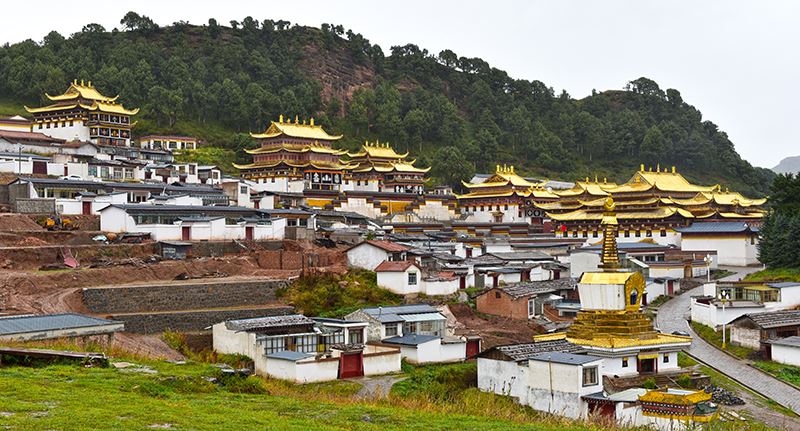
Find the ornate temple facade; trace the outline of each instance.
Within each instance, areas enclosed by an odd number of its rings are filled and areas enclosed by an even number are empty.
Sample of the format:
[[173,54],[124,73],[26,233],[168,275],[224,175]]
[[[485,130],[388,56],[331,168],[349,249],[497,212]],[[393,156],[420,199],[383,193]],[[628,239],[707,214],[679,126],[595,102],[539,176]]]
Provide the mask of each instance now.
[[479,183],[473,183],[461,182],[468,192],[461,195],[456,195],[459,206],[467,221],[487,223],[505,223],[526,222],[540,225],[545,214],[543,210],[537,207],[537,203],[547,203],[556,201],[560,197],[545,187],[543,183],[534,183],[525,179],[516,173],[513,166],[497,165],[495,173],[483,182]]
[[258,148],[245,150],[254,160],[249,164],[233,164],[240,171],[242,178],[256,182],[256,190],[261,191],[300,193],[307,189],[315,190],[341,191],[347,172],[356,166],[341,159],[348,152],[332,148],[332,144],[340,139],[341,135],[330,135],[319,125],[315,124],[313,117],[309,122],[301,121],[296,117],[294,122],[281,116],[278,121],[272,121],[264,132],[250,134],[259,144]]
[[76,140],[103,145],[130,146],[131,129],[135,124],[130,118],[138,113],[138,109],[129,110],[116,101],[119,96],[108,97],[99,92],[90,81],[87,82],[74,80],[63,94],[54,96],[46,94],[47,98],[54,103],[46,106],[35,108],[25,107],[26,111],[32,115],[31,131],[42,133],[49,136],[69,141]]
[[398,154],[389,143],[381,143],[377,141],[373,143],[366,142],[358,152],[348,154],[350,159],[349,163],[357,165],[352,170],[351,178],[355,183],[352,190],[365,191],[423,194],[425,184],[425,175],[431,168],[418,168],[414,166],[415,160],[407,160],[408,153]]
[[719,186],[700,186],[691,183],[673,167],[669,169],[653,168],[646,170],[643,165],[625,184],[617,184],[603,180],[577,182],[573,188],[554,192],[559,198],[555,201],[536,203],[536,207],[546,211],[546,216],[559,226],[556,233],[565,237],[598,238],[601,234],[600,223],[603,217],[603,205],[608,197],[612,197],[616,203],[617,215],[620,225],[618,237],[622,241],[641,241],[649,237],[653,242],[665,244],[676,244],[679,237],[677,230],[694,222],[713,221],[742,221],[758,224],[763,216],[766,199],[749,199],[736,192],[732,192]]

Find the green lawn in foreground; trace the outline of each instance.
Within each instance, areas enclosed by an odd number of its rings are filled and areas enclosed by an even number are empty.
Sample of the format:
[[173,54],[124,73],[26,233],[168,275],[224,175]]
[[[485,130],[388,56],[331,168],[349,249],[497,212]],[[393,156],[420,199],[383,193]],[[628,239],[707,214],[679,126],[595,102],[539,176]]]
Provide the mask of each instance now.
[[[132,373],[110,368],[83,368],[71,365],[56,365],[39,368],[16,367],[0,368],[0,429],[23,430],[114,430],[147,429],[153,425],[168,424],[179,430],[239,430],[262,429],[299,430],[436,430],[440,429],[481,430],[587,430],[600,428],[558,422],[525,424],[483,416],[472,416],[404,408],[365,402],[316,401],[281,395],[234,393],[237,387],[251,388],[248,384],[227,388],[206,382],[201,377],[215,375],[215,368],[204,365],[177,365],[163,363],[153,366],[159,374]],[[325,385],[306,386],[307,390],[322,392],[329,390]]]

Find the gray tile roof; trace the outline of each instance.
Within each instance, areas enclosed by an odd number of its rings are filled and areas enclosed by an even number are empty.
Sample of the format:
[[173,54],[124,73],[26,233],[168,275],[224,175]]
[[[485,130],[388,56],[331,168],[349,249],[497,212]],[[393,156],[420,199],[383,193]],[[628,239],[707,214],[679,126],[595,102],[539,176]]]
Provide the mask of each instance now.
[[767,329],[786,326],[800,325],[800,310],[786,310],[782,311],[777,311],[745,314],[734,320],[732,323],[747,318],[751,320],[762,329]]
[[429,335],[409,334],[410,335],[398,336],[382,340],[383,343],[414,346],[426,343],[441,338],[441,337]]
[[228,330],[237,331],[245,331],[292,326],[307,325],[313,325],[314,321],[306,316],[297,314],[292,315],[270,316],[264,317],[226,321],[225,325]]
[[677,228],[676,230],[682,233],[735,233],[758,232],[757,228],[750,226],[744,222],[694,222],[691,226],[683,228]]
[[574,288],[577,283],[575,279],[567,278],[563,279],[542,281],[536,281],[513,284],[499,287],[499,289],[506,293],[514,299],[517,299],[555,291],[565,289]]
[[6,335],[53,330],[59,330],[88,327],[111,325],[118,325],[123,322],[114,321],[72,313],[65,313],[61,314],[16,316],[6,317],[0,318],[0,335]]
[[554,258],[547,253],[539,251],[531,250],[526,251],[502,252],[498,252],[488,253],[488,254],[503,260],[551,260]]
[[787,346],[794,347],[800,347],[800,336],[792,336],[784,338],[771,340],[769,342],[770,344]]
[[569,365],[581,365],[595,361],[602,360],[602,358],[595,356],[560,352],[557,351],[553,352],[542,353],[533,356],[528,360],[558,363]]
[[499,346],[494,348],[517,362],[527,360],[536,356],[542,353],[553,352],[575,353],[583,350],[581,347],[563,339],[559,340],[554,340]]

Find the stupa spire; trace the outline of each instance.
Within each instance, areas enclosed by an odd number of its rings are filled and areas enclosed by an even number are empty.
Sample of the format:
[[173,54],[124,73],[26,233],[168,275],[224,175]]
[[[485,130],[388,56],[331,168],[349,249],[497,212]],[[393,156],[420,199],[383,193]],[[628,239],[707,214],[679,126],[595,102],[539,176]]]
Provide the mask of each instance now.
[[618,228],[618,223],[615,209],[616,205],[612,198],[608,197],[604,204],[604,211],[601,223],[601,227],[603,231],[602,254],[601,259],[602,264],[601,267],[605,270],[613,270],[619,268],[620,264],[616,239]]

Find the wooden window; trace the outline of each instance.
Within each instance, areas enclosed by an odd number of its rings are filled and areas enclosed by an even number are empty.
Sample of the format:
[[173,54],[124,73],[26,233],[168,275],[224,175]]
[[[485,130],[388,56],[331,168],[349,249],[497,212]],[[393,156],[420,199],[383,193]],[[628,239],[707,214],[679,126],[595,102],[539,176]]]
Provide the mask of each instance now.
[[533,298],[529,298],[531,299],[528,299],[528,317],[530,318],[534,316],[535,316],[535,301]]
[[583,372],[582,376],[583,386],[592,386],[598,384],[598,376],[597,367],[587,367],[583,368]]
[[625,358],[622,358],[622,366],[623,368],[627,368],[629,365],[629,361],[627,357],[623,357]]
[[500,299],[501,297],[501,293],[498,291],[496,291],[495,294],[495,298]]
[[394,336],[398,335],[398,327],[396,323],[392,323],[385,325],[385,334],[387,337]]
[[417,283],[417,272],[411,272],[409,273],[408,274],[408,284],[411,285],[416,285]]

